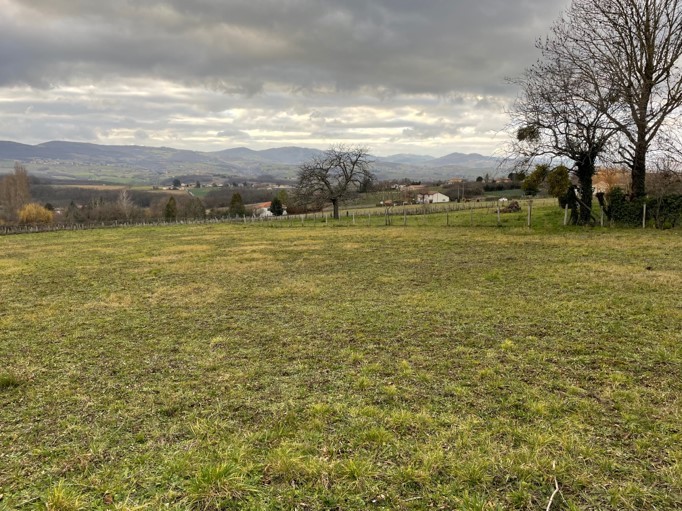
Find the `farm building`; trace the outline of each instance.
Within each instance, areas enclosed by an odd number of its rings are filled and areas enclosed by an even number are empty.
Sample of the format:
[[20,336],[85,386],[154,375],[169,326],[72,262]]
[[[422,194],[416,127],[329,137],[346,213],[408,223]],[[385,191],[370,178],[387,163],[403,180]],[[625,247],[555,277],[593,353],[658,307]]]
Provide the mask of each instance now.
[[[270,210],[271,202],[266,202],[253,205],[253,212],[256,217],[269,217],[274,215]],[[283,206],[284,210],[283,215],[287,215],[286,206]]]
[[417,195],[417,202],[422,204],[441,203],[445,203],[450,202],[450,198],[446,195],[442,194],[438,192],[429,192]]

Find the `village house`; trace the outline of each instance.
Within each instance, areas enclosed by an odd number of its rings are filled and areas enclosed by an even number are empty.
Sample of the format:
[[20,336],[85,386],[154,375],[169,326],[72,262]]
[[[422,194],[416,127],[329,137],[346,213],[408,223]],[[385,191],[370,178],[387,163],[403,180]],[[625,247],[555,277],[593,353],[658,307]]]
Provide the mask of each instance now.
[[[254,204],[252,207],[254,216],[259,217],[269,217],[274,216],[270,210],[271,202],[264,202],[262,203]],[[286,207],[287,206],[283,205],[283,215],[287,215]]]
[[417,202],[422,204],[426,204],[445,203],[450,202],[450,198],[448,196],[438,192],[425,192],[427,193],[417,195]]
[[630,173],[625,169],[613,168],[600,168],[597,171],[593,179],[593,192],[596,196],[597,193],[608,193],[612,188],[619,187],[627,193],[629,193],[631,182]]

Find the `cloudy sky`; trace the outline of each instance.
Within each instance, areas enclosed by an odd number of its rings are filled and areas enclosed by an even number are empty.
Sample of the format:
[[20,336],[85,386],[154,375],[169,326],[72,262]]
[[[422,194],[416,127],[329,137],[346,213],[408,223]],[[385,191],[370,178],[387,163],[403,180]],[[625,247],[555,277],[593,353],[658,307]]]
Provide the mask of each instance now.
[[569,0],[0,0],[0,139],[33,144],[55,139],[110,144],[133,144],[207,150],[246,146],[257,149],[290,145],[324,148],[339,142],[368,145],[378,156],[406,152],[439,156],[456,151],[492,154],[505,142],[506,108],[517,92],[503,78],[518,74],[538,57],[533,42],[545,33]]

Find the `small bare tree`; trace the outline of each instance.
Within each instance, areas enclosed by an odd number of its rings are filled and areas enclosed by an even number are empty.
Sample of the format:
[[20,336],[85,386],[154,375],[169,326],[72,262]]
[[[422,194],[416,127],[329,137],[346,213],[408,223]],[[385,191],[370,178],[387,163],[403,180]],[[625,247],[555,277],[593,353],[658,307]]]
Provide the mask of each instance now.
[[369,157],[368,149],[363,147],[348,147],[342,145],[333,146],[322,154],[301,165],[298,174],[296,193],[298,202],[303,204],[332,202],[333,210],[333,218],[339,219],[339,203],[349,198],[352,194],[367,188],[370,183],[374,181],[375,177],[371,170],[372,161]]
[[2,206],[8,219],[15,220],[20,209],[30,201],[30,184],[27,170],[23,165],[17,162],[14,166],[14,173],[6,176],[0,179],[0,206]]
[[118,199],[118,205],[125,218],[126,222],[130,220],[133,213],[134,208],[134,204],[132,199],[128,190],[124,188],[120,191]]

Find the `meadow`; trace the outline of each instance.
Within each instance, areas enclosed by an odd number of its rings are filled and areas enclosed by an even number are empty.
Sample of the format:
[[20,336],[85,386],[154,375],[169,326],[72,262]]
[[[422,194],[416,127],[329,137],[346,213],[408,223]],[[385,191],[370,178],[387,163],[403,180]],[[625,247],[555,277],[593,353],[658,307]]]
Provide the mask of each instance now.
[[316,224],[181,225],[3,236],[0,245],[0,510],[182,510],[547,509],[672,509],[682,507],[682,238],[679,231],[560,227],[561,211],[539,211],[534,229],[525,228],[523,212],[501,226],[469,227],[469,213],[447,227],[442,216],[407,225]]

